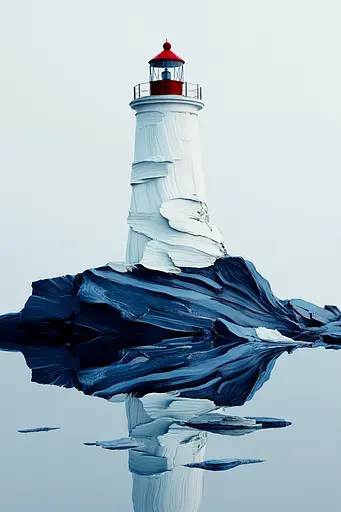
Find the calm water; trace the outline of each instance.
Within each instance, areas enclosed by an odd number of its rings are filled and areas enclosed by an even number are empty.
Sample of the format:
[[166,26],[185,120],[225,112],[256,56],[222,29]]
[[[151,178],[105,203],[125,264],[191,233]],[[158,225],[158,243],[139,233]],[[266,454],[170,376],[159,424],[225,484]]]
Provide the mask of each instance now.
[[[21,354],[0,352],[1,411],[1,510],[8,512],[113,511],[132,511],[132,475],[128,469],[128,452],[108,451],[100,448],[84,446],[83,442],[98,440],[115,439],[129,436],[124,403],[109,403],[104,400],[86,396],[78,391],[30,383],[30,373]],[[270,379],[246,406],[231,409],[231,414],[280,417],[292,421],[292,426],[282,429],[266,430],[239,437],[208,434],[205,459],[224,458],[264,458],[266,463],[239,467],[227,472],[203,472],[203,493],[201,511],[223,510],[246,511],[252,508],[264,511],[337,510],[341,497],[341,491],[338,484],[341,447],[339,438],[341,419],[339,400],[341,352],[321,349],[299,350],[290,355],[283,355],[278,361]],[[33,434],[19,434],[16,429],[43,426],[61,426],[61,431]]]

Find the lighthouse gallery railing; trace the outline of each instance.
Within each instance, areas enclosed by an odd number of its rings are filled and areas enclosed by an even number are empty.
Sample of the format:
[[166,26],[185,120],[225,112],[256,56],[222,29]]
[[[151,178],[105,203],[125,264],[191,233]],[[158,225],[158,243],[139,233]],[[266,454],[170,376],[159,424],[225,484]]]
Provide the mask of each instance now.
[[[192,84],[184,81],[183,86],[183,96],[200,100],[202,100],[202,87],[197,84]],[[137,99],[145,97],[150,96],[150,82],[145,83],[141,83],[136,85],[133,89],[133,93],[134,99]]]

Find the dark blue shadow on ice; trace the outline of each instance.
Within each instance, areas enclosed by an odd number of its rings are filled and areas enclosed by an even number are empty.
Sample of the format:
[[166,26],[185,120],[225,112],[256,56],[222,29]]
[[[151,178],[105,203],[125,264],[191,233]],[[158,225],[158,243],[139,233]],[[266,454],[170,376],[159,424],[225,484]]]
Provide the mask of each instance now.
[[32,295],[21,312],[0,317],[0,349],[22,351],[35,382],[76,388],[85,393],[108,399],[117,394],[126,393],[141,397],[148,393],[176,391],[181,397],[196,398],[208,398],[218,405],[237,406],[250,399],[269,377],[276,359],[284,352],[321,345],[331,348],[339,348],[341,339],[341,311],[335,306],[319,307],[299,299],[279,300],[273,294],[269,284],[256,270],[252,263],[236,257],[227,257],[204,269],[185,269],[177,275],[148,270],[141,266],[125,272],[116,271],[109,266],[88,270],[74,276],[70,275],[34,282]]

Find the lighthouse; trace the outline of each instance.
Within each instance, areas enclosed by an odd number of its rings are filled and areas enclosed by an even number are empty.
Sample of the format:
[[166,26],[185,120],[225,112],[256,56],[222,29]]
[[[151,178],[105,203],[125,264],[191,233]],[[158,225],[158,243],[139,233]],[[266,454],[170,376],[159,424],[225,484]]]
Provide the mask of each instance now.
[[203,268],[213,265],[217,259],[222,257],[226,253],[221,232],[210,221],[207,203],[201,155],[198,124],[198,115],[204,106],[201,87],[197,84],[191,84],[185,81],[184,69],[185,61],[173,52],[170,43],[166,41],[161,52],[149,61],[149,82],[136,85],[133,91],[134,97],[129,106],[136,112],[136,126],[134,159],[131,172],[132,193],[128,220],[129,230],[126,255],[126,262],[131,265],[140,264],[147,268],[165,272],[178,273],[185,267]]

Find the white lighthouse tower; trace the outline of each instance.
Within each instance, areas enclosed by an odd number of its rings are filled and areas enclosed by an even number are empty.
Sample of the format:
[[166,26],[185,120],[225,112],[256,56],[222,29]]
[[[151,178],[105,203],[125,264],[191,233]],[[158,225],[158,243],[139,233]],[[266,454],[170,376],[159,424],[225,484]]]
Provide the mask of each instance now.
[[198,131],[198,114],[204,105],[201,86],[184,82],[184,60],[171,51],[171,44],[166,41],[163,46],[163,51],[150,61],[150,79],[148,84],[139,84],[134,87],[134,100],[129,104],[136,112],[136,131],[134,160],[131,174],[132,196],[128,220],[129,228],[126,262],[133,265],[139,263],[148,268],[166,272],[180,272],[182,267],[208,267],[225,254],[222,236],[219,230],[210,223],[207,205]]

